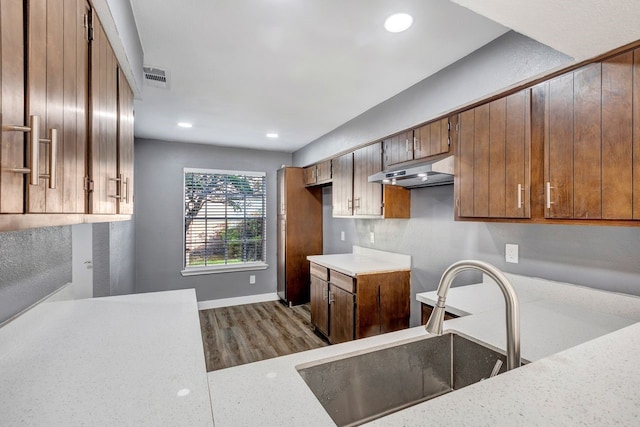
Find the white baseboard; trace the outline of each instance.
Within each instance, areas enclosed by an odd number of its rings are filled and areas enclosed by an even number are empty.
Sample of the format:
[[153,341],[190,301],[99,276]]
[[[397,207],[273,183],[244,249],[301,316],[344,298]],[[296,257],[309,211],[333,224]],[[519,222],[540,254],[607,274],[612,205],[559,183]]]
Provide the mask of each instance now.
[[262,294],[222,299],[203,301],[198,301],[198,309],[201,310],[224,307],[248,304],[271,301],[277,301],[279,298],[277,293],[268,293],[266,294]]

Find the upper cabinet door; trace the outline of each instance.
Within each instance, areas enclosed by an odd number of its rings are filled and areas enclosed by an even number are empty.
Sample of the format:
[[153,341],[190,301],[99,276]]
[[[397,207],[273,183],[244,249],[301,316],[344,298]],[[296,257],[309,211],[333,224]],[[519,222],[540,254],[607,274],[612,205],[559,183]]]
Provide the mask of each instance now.
[[626,220],[640,217],[640,212],[634,212],[634,180],[639,172],[633,166],[637,155],[634,151],[634,90],[637,98],[637,88],[634,89],[634,73],[638,74],[634,52],[627,52],[599,63],[590,64],[541,85],[542,91],[540,95],[546,98],[545,165],[545,218]]
[[118,76],[118,176],[119,180],[118,205],[118,214],[133,214],[134,164],[134,125],[133,102],[133,93],[124,76],[119,69]]
[[413,147],[413,159],[419,159],[449,152],[450,146],[450,125],[449,118],[445,118],[420,127],[414,130]]
[[[30,167],[25,162],[24,152],[25,130],[24,126],[30,124],[24,122],[24,57],[23,2],[19,0],[1,0],[0,5],[0,117],[2,128],[0,136],[0,213],[23,213],[23,173],[14,170],[24,169]],[[15,130],[8,130],[13,126]]]
[[91,52],[91,121],[90,144],[90,174],[93,185],[93,190],[90,194],[89,203],[90,214],[117,214],[117,203],[122,188],[117,168],[118,108],[118,66],[115,56],[101,24],[94,12],[92,21],[93,27],[93,36]]
[[85,209],[85,196],[83,185],[85,173],[88,85],[88,60],[89,43],[86,25],[89,7],[85,0],[54,1],[50,0],[28,0],[27,41],[28,49],[27,64],[26,117],[36,117],[38,121],[39,142],[27,144],[28,157],[37,163],[38,182],[32,182],[26,187],[27,213],[83,213]]
[[414,158],[413,153],[413,131],[408,131],[397,135],[393,136],[382,141],[384,156],[384,169],[388,168],[397,164],[412,160]]
[[333,175],[332,194],[333,216],[349,216],[353,215],[353,182],[354,177],[353,172],[353,153],[349,153],[333,159]]
[[527,89],[466,111],[460,114],[459,121],[460,127],[456,167],[457,183],[457,211],[459,217],[504,218],[530,218],[530,153],[531,149],[530,90]]
[[359,149],[354,152],[353,205],[353,215],[382,216],[382,184],[368,182],[368,177],[373,174],[380,172],[382,169],[381,146],[379,142]]

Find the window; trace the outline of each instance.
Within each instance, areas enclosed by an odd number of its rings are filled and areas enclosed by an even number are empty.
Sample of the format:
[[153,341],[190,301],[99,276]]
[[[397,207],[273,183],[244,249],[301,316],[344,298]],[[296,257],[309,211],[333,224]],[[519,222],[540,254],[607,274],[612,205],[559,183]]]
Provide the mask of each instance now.
[[181,274],[186,275],[267,268],[265,251],[266,203],[266,174],[262,172],[254,172],[196,169],[184,168],[184,269]]

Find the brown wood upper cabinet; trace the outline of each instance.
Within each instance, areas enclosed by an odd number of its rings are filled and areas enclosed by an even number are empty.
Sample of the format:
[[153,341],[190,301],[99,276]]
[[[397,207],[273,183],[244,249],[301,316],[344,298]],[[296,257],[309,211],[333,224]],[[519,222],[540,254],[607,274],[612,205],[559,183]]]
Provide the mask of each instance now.
[[382,141],[384,157],[384,169],[389,168],[406,162],[443,154],[449,152],[450,148],[450,130],[451,124],[449,118],[443,118],[412,130],[406,131],[386,139]]
[[463,112],[459,116],[459,140],[457,146],[456,177],[456,192],[457,216],[462,217],[499,218],[530,218],[530,179],[531,133],[530,90],[526,89],[508,96],[497,99],[491,102]]
[[351,153],[333,159],[333,217],[351,216],[389,218],[410,218],[410,191],[403,188],[367,182],[369,176],[380,171],[382,167],[381,148],[381,143],[376,143],[361,148]]
[[544,149],[545,217],[588,220],[597,219],[620,220],[640,219],[640,48],[597,63],[590,64],[537,86],[533,91],[537,103],[544,105],[545,124]]
[[120,195],[121,184],[117,168],[118,155],[117,151],[118,123],[118,67],[115,55],[99,20],[94,13],[92,21],[93,33],[91,56],[91,124],[89,161],[91,182],[91,190],[89,194],[89,212],[95,214],[116,214]]
[[304,181],[305,185],[310,186],[322,184],[330,183],[332,179],[332,167],[331,160],[327,160],[314,165],[309,166],[304,168]]
[[118,151],[118,173],[119,180],[118,214],[133,214],[134,198],[133,190],[134,186],[134,132],[133,93],[129,85],[119,69],[118,76],[118,139],[117,143]]
[[50,0],[28,0],[26,9],[23,1],[9,0],[1,2],[2,86],[2,146],[1,150],[2,174],[0,178],[0,213],[85,213],[85,195],[83,189],[85,165],[88,91],[88,63],[89,41],[85,24],[90,8],[85,0],[54,1]]
[[13,170],[28,168],[30,164],[25,164],[24,147],[25,135],[21,129],[30,124],[24,122],[24,41],[23,2],[19,0],[1,0],[0,5],[0,117],[2,128],[0,136],[0,213],[23,213],[24,198],[23,175]]

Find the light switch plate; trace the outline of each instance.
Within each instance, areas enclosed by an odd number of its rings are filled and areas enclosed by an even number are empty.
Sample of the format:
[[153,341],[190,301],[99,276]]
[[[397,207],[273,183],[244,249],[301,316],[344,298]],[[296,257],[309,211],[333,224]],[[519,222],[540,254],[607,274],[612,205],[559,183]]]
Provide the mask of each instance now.
[[250,275],[249,279],[250,283],[251,284],[255,284],[256,282],[256,276],[254,275]]
[[375,235],[373,231],[371,231],[370,234],[370,241],[372,244],[375,243]]
[[517,244],[506,244],[505,247],[505,261],[509,263],[518,263],[519,261],[519,248]]
[[341,237],[341,241],[344,241],[345,239],[345,232],[343,231],[342,230],[340,235]]

